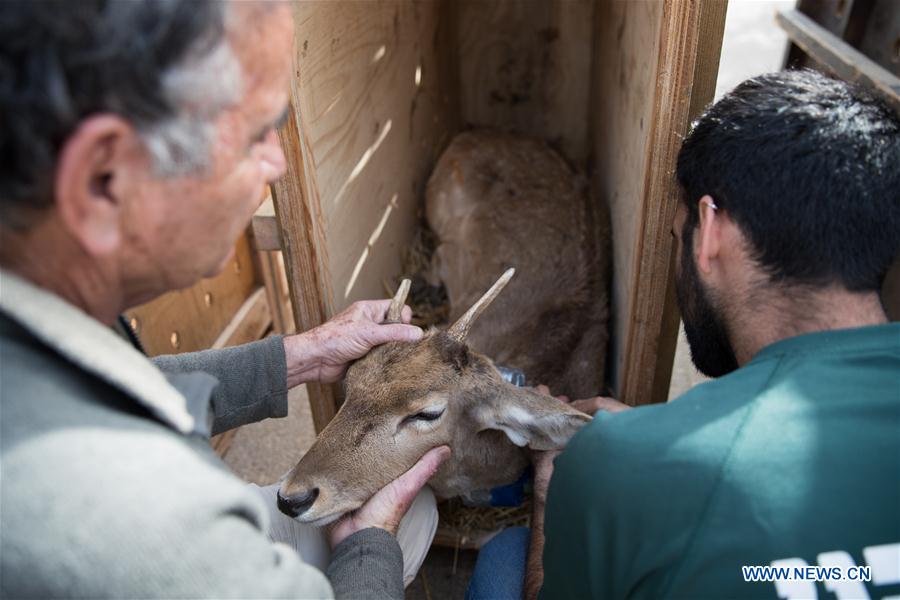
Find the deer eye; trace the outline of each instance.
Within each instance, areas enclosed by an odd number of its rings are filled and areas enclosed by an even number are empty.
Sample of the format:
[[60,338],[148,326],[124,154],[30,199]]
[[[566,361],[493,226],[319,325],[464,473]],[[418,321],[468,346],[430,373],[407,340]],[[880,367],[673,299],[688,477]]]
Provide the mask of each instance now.
[[441,408],[442,409],[434,409],[421,411],[412,415],[407,416],[404,420],[405,423],[416,421],[423,421],[428,422],[438,420],[443,414],[445,409]]

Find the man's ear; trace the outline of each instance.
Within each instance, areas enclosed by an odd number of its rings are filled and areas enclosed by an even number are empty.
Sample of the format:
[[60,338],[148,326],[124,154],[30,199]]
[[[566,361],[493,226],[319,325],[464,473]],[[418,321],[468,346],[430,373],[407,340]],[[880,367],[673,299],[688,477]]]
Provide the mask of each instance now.
[[498,386],[495,393],[488,400],[483,400],[473,407],[473,415],[481,430],[490,429],[503,431],[512,442],[518,446],[527,446],[534,450],[553,450],[563,448],[574,434],[592,418],[574,409],[555,398],[538,393],[528,388],[517,388],[507,384],[502,387]]
[[115,190],[119,189],[117,179],[122,177],[128,162],[136,159],[134,149],[138,135],[126,121],[117,115],[102,114],[90,117],[81,123],[77,129],[65,142],[60,152],[54,185],[54,204],[66,228],[88,253],[95,256],[111,253],[119,247],[121,235],[120,222],[123,200]]
[[710,195],[704,195],[699,201],[698,205],[699,215],[699,239],[695,247],[698,269],[705,274],[709,274],[711,270],[711,262],[718,257],[721,245],[721,233],[722,218],[717,214],[718,208]]

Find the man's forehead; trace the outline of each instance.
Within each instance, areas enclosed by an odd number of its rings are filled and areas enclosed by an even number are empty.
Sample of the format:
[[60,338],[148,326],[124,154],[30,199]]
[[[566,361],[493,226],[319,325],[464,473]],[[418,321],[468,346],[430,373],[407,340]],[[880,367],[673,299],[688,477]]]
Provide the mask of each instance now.
[[[291,67],[294,47],[294,34],[293,23],[288,6],[283,3],[263,3],[268,10],[252,10],[253,2],[238,2],[229,4],[237,15],[231,19],[244,21],[236,24],[229,32],[229,40],[242,67],[244,91],[243,110],[258,124],[278,122],[287,107],[292,71]],[[241,18],[240,13],[246,13],[246,19]]]
[[273,79],[282,80],[275,85],[280,88],[286,88],[289,82],[294,46],[294,33],[293,20],[288,6],[283,3],[263,3],[267,10],[253,10],[254,2],[232,2],[229,21],[233,23],[228,29],[228,40],[242,64],[248,87],[251,88],[268,82]]

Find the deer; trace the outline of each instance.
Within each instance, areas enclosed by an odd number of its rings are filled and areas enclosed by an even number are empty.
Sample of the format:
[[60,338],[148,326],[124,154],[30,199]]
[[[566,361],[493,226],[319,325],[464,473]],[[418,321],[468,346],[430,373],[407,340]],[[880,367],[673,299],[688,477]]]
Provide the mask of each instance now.
[[[559,450],[591,417],[554,398],[527,387],[517,387],[504,380],[491,358],[470,348],[466,341],[473,325],[511,279],[515,269],[508,269],[481,297],[445,331],[433,327],[417,342],[392,342],[377,347],[350,366],[344,380],[345,400],[332,421],[324,428],[310,449],[283,478],[277,496],[279,510],[298,521],[322,527],[359,508],[377,491],[409,469],[431,448],[448,444],[453,454],[428,481],[438,499],[452,498],[479,490],[487,490],[516,481],[529,463],[528,450]],[[405,278],[393,298],[384,322],[398,323],[411,283]]]
[[512,266],[521,271],[495,309],[478,321],[467,339],[470,347],[501,364],[521,370],[530,384],[543,383],[555,393],[579,399],[598,395],[602,391],[608,334],[608,301],[611,266],[609,214],[605,202],[593,202],[585,179],[573,171],[562,156],[542,141],[525,136],[488,129],[475,129],[456,135],[439,159],[426,186],[425,217],[438,242],[426,278],[432,285],[444,284],[448,296],[450,320],[458,318],[490,282],[492,275]]

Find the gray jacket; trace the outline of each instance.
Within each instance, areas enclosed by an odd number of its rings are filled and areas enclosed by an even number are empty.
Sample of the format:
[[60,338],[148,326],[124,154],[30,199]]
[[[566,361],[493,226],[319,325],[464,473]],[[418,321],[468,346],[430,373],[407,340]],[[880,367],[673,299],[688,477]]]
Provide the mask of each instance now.
[[265,418],[284,416],[287,411],[285,359],[280,337],[230,349],[159,358],[155,365],[113,331],[62,300],[9,273],[0,271],[0,595],[5,598],[32,597],[128,598],[189,597],[243,598],[394,597],[402,597],[402,558],[397,541],[383,530],[369,529],[353,535],[336,548],[326,576],[305,563],[288,547],[270,542],[266,535],[268,514],[257,495],[231,473],[209,446],[209,435]]

